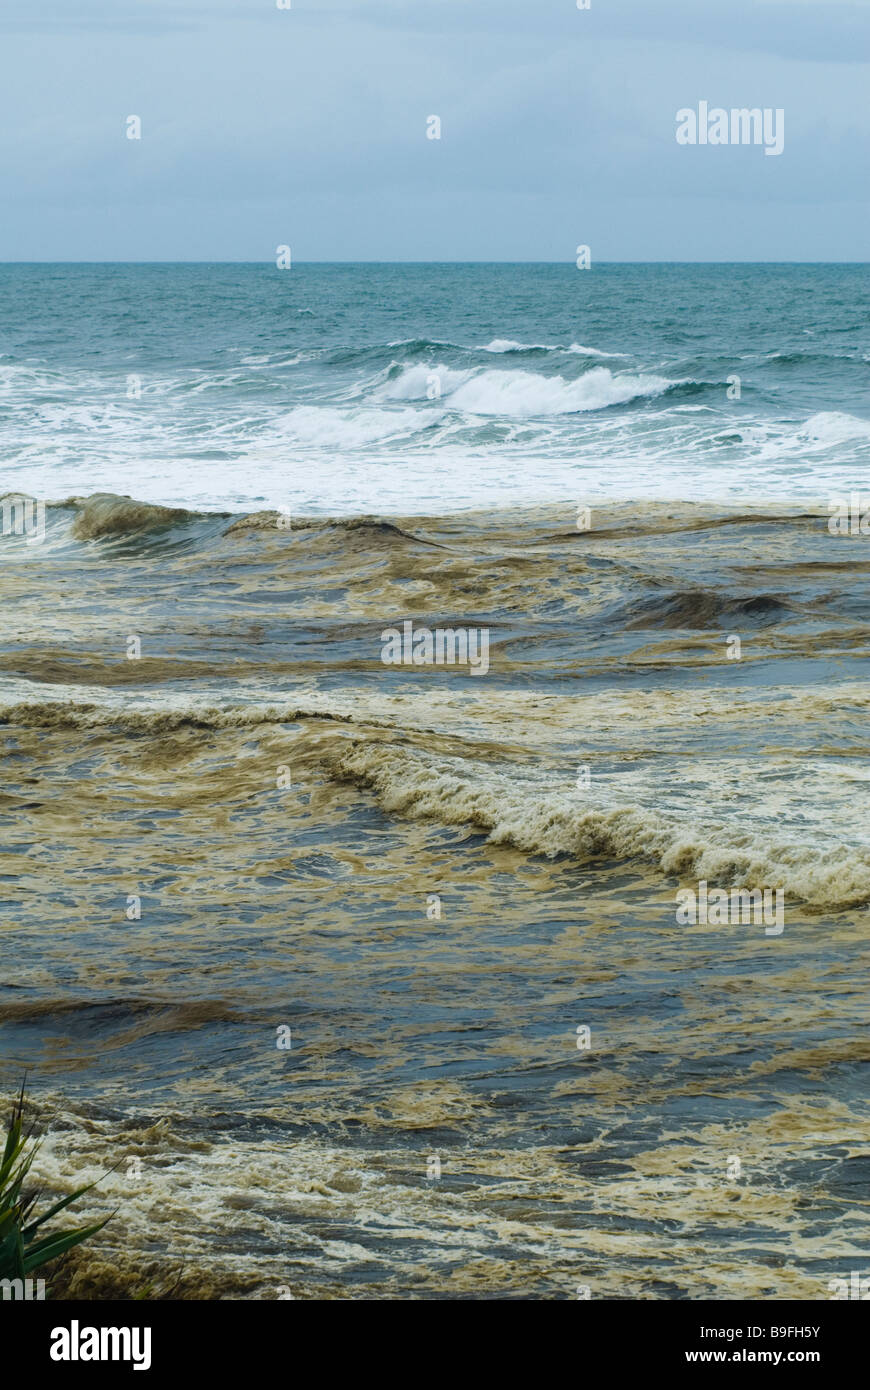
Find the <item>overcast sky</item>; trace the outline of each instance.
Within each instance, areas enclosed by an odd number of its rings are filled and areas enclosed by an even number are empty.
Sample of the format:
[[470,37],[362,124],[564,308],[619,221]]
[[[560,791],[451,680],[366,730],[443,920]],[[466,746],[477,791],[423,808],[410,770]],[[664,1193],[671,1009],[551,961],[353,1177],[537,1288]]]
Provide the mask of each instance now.
[[[592,0],[588,12],[565,0],[297,0],[281,11],[274,0],[2,0],[0,11],[0,260],[270,260],[279,244],[290,244],[295,260],[573,260],[578,243],[588,243],[596,260],[868,260],[870,222],[870,0]],[[784,108],[786,148],[777,158],[758,147],[679,146],[675,138],[675,112],[703,100],[714,106]],[[425,138],[429,115],[442,119],[441,141]],[[142,118],[142,140],[126,138],[129,115]]]

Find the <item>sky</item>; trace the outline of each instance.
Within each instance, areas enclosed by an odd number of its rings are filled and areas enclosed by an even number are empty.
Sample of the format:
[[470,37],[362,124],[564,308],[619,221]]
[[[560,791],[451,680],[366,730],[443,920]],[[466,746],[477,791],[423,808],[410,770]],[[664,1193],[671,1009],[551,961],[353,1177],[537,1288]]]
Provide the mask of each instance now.
[[[581,244],[599,261],[866,261],[870,234],[870,0],[591,0],[587,11],[571,0],[295,0],[283,10],[276,0],[3,0],[0,12],[0,261],[269,261],[284,244],[298,261],[573,261]],[[704,101],[721,106],[783,109],[784,152],[770,158],[757,146],[678,145],[676,112]],[[128,116],[141,119],[141,140],[128,139]],[[440,117],[441,140],[427,139],[427,121]]]

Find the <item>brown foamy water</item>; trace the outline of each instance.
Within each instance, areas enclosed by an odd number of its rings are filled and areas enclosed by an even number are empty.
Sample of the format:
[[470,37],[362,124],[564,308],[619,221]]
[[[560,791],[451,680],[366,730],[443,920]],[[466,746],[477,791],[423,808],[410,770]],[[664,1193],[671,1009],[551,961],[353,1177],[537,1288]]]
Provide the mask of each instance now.
[[[188,1297],[510,1297],[713,1298],[827,1298],[827,1280],[855,1266],[866,1243],[865,931],[870,900],[870,830],[867,823],[868,575],[862,538],[831,536],[824,516],[802,508],[729,509],[663,503],[602,509],[583,533],[568,509],[345,521],[199,515],[101,497],[50,508],[44,543],[4,537],[0,714],[4,751],[0,1035],[7,1092],[26,1068],[45,1139],[39,1175],[57,1191],[104,1174],[87,1209],[116,1216],[70,1263],[60,1289],[98,1298],[174,1289]],[[405,624],[489,633],[489,666],[383,663],[383,632]],[[675,895],[703,880],[710,888],[782,891],[785,927],[772,936],[758,922],[678,922]]]

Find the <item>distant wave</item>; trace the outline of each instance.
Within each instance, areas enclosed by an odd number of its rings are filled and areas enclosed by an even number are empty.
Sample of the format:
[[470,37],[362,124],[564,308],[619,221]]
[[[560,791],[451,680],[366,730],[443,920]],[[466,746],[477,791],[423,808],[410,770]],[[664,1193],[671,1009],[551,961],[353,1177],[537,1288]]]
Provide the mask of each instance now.
[[546,344],[526,344],[508,339],[494,339],[480,350],[499,354],[514,353],[543,352],[561,352],[604,359],[613,358],[625,358],[628,354],[608,352],[574,343],[566,348],[560,345]]
[[553,345],[541,344],[526,344],[508,339],[494,339],[488,344],[484,346],[479,350],[499,354],[517,352],[545,352],[557,350]]
[[573,342],[566,350],[567,352],[578,355],[587,356],[593,356],[601,358],[627,358],[630,354],[607,352],[594,348],[584,346]]

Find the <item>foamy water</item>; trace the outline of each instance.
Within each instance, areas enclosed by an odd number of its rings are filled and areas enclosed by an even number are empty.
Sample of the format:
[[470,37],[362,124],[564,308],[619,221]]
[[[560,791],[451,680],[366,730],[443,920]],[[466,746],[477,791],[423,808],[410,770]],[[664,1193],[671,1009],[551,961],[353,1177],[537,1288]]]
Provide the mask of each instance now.
[[21,487],[47,500],[102,490],[204,511],[286,507],[301,514],[434,513],[479,506],[618,499],[805,500],[817,505],[857,484],[870,459],[870,416],[864,406],[870,346],[867,270],[861,266],[603,266],[588,274],[567,266],[301,266],[285,273],[269,266],[0,267],[0,407],[3,411],[3,487]]
[[[39,1175],[51,1191],[98,1179],[88,1210],[114,1219],[68,1266],[61,1290],[99,1298],[179,1287],[184,1297],[448,1297],[573,1298],[582,1284],[597,1298],[827,1298],[831,1272],[853,1267],[866,1238],[861,958],[870,903],[870,836],[865,815],[869,673],[866,537],[832,535],[825,510],[635,503],[598,507],[582,532],[573,506],[357,520],[169,510],[126,498],[99,496],[48,510],[44,540],[3,539],[6,640],[0,656],[0,725],[5,743],[1,1059],[10,1088],[25,1065],[46,1136]],[[405,620],[488,630],[490,669],[383,664],[382,631]],[[703,878],[711,887],[782,890],[785,930],[769,937],[759,923],[680,924],[675,894]]]
[[[865,267],[565,266],[5,266],[0,268],[0,492],[33,495],[37,532],[0,535],[2,792],[0,1070],[8,1093],[26,1071],[44,1141],[36,1175],[53,1192],[96,1180],[86,1211],[113,1220],[66,1265],[57,1291],[85,1297],[294,1298],[577,1298],[827,1299],[831,1276],[858,1267],[866,1242],[866,996],[861,968],[870,905],[868,535],[829,528],[830,499],[865,490],[870,453],[868,272]],[[782,896],[782,930],[752,919],[679,918],[677,894],[702,892],[769,894]],[[426,642],[472,632],[486,667],[428,660]],[[384,661],[388,633],[423,635],[419,662]]]

